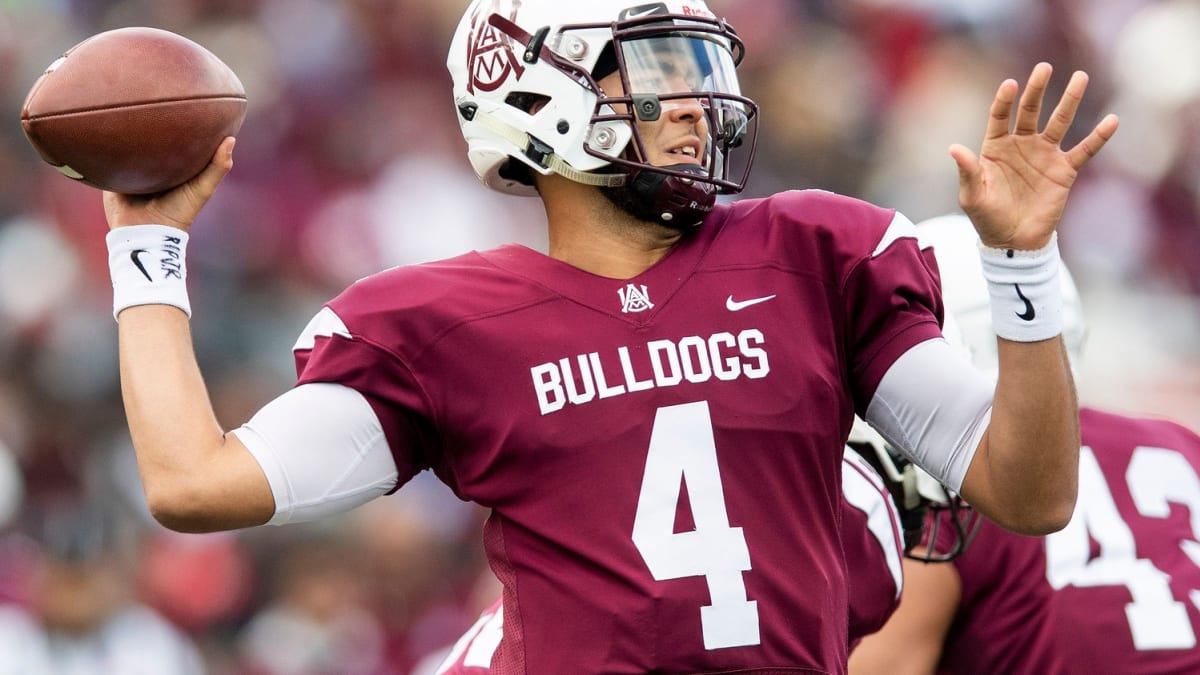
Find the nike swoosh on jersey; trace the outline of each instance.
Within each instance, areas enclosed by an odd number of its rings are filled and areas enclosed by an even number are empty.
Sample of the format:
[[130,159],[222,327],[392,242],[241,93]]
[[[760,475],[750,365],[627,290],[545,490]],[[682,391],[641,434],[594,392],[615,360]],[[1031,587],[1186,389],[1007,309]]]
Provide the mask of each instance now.
[[727,309],[732,312],[740,311],[747,308],[773,299],[778,296],[773,295],[739,301],[735,300],[731,294],[727,299],[726,304]]

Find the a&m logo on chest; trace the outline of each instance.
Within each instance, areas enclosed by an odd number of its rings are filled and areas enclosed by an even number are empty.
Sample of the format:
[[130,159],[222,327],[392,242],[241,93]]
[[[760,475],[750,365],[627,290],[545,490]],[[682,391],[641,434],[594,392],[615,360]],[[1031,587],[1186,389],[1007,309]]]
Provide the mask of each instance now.
[[619,294],[622,305],[622,312],[627,314],[642,312],[653,308],[654,307],[649,298],[647,286],[643,285],[639,286],[633,284],[629,284],[623,289],[619,289]]

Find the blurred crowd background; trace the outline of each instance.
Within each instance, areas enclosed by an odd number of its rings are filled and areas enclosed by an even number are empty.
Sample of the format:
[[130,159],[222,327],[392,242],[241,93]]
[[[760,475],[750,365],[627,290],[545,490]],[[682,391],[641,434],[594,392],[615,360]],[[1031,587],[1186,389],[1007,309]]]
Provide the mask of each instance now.
[[[231,429],[294,381],[291,343],[321,304],[356,279],[384,268],[514,241],[545,249],[540,203],[490,193],[478,184],[465,158],[444,65],[448,41],[466,0],[0,0],[0,92],[9,122],[0,126],[0,673],[85,672],[293,675],[421,673],[497,593],[479,551],[482,514],[424,475],[399,493],[329,522],[204,536],[171,534],[147,515],[122,410],[99,192],[65,179],[40,161],[23,137],[17,116],[31,83],[64,50],[100,30],[140,24],[173,30],[204,44],[233,67],[245,84],[251,106],[235,154],[236,167],[193,230],[189,268],[196,348],[221,422]],[[946,147],[955,141],[978,148],[991,96],[1003,78],[1023,79],[1039,59],[1055,64],[1054,101],[1072,70],[1086,69],[1092,82],[1069,144],[1109,111],[1123,118],[1118,136],[1079,180],[1061,231],[1061,248],[1081,287],[1091,334],[1078,375],[1082,402],[1119,411],[1160,415],[1200,428],[1200,0],[710,0],[743,35],[750,49],[741,71],[743,90],[764,108],[760,144],[748,196],[795,188],[825,188],[900,209],[915,221],[955,210],[957,177]],[[46,653],[78,670],[42,670]],[[129,644],[140,652],[133,661],[121,661]]]

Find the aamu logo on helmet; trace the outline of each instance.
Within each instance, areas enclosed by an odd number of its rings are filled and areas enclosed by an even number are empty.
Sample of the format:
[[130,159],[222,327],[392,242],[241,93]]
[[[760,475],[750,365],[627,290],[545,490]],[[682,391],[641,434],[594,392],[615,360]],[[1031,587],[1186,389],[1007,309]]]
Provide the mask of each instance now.
[[[476,91],[489,92],[497,90],[514,74],[519,81],[524,72],[524,67],[517,55],[511,38],[489,23],[488,19],[493,13],[505,14],[514,23],[522,0],[495,0],[480,6],[473,18],[467,58],[470,77],[467,88],[473,95]],[[504,4],[509,6],[507,12],[502,11]]]

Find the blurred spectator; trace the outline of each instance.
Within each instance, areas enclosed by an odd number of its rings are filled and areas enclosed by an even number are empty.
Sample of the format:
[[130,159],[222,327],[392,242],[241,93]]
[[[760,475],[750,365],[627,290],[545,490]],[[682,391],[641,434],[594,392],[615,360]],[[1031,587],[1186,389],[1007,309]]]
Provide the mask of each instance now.
[[0,439],[0,531],[4,530],[13,520],[21,507],[24,500],[24,480],[16,458],[6,444]]
[[457,500],[429,471],[410,480],[402,493],[366,504],[347,515],[345,527],[360,543],[364,578],[370,589],[370,603],[383,628],[387,662],[401,673],[407,673],[422,656],[452,643],[478,617],[477,596],[473,594],[482,570],[486,569],[480,538],[485,514],[480,507]]
[[47,510],[36,527],[39,557],[30,588],[27,607],[0,604],[0,673],[16,675],[40,674],[55,675],[109,675],[115,673],[135,675],[200,675],[205,670],[199,653],[188,638],[150,608],[136,601],[133,595],[130,561],[121,534],[100,507],[86,505]]
[[362,575],[361,554],[355,542],[328,535],[317,535],[295,541],[276,550],[279,562],[269,580],[272,590],[266,604],[251,620],[239,636],[239,650],[245,675],[377,675],[394,671],[385,668],[382,630],[367,607],[368,587]]

